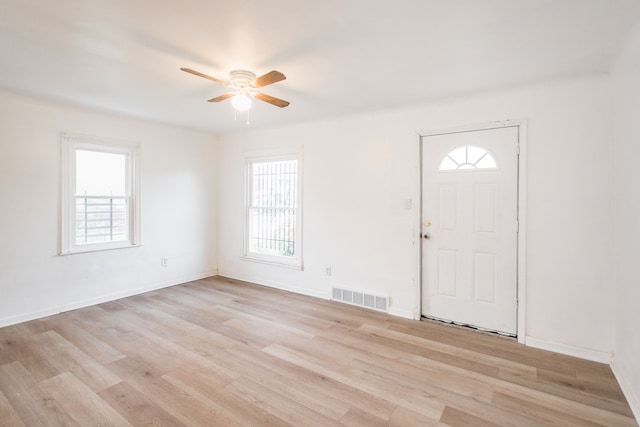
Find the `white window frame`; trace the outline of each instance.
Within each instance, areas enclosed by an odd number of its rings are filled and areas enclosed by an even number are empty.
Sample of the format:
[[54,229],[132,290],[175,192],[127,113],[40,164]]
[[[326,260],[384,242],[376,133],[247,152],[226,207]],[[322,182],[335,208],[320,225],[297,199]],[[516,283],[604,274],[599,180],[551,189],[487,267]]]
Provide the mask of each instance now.
[[[294,152],[285,152],[265,154],[253,154],[245,158],[245,207],[244,248],[243,260],[256,262],[300,270],[303,270],[303,235],[302,231],[303,225],[302,204],[302,174],[303,170],[302,155],[301,151]],[[295,253],[293,257],[264,254],[251,252],[251,222],[252,196],[253,192],[252,183],[252,166],[256,163],[262,163],[275,162],[285,160],[297,160],[297,172],[296,197],[297,203],[295,209],[295,221],[296,226],[294,231]]]
[[[61,226],[60,255],[65,255],[140,246],[140,208],[139,145],[131,143],[77,134],[61,133]],[[122,154],[126,155],[126,192],[125,197],[127,201],[127,239],[119,241],[76,245],[75,231],[76,217],[76,152],[79,150],[93,151],[107,153]]]

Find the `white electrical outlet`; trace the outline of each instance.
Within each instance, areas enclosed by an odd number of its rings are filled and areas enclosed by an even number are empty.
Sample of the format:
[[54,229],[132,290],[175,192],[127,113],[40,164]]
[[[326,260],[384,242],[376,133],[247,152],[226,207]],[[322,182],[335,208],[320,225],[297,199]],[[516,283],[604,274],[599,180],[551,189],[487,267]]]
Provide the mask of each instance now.
[[326,266],[325,269],[325,274],[326,276],[330,276],[332,275],[332,271],[331,266]]
[[162,259],[161,257],[161,266],[163,267],[167,267],[168,265],[168,259],[163,257]]

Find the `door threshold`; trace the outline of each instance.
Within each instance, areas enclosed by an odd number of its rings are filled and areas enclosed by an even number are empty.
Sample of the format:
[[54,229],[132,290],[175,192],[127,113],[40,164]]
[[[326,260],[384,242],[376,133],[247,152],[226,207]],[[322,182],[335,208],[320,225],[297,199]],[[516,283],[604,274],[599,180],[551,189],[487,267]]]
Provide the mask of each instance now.
[[466,324],[458,323],[452,321],[421,315],[421,321],[428,321],[452,327],[460,329],[467,330],[476,331],[488,335],[495,336],[509,340],[513,341],[517,341],[517,334],[512,334],[486,329],[471,325]]

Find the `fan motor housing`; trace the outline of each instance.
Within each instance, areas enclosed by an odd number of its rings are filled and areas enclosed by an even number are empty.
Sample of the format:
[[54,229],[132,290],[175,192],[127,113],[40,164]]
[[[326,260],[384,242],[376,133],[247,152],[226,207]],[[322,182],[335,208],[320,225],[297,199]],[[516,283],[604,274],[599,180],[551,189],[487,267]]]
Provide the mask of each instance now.
[[255,73],[245,70],[235,70],[230,72],[230,85],[237,88],[244,88],[249,87],[251,82],[253,82],[256,78]]

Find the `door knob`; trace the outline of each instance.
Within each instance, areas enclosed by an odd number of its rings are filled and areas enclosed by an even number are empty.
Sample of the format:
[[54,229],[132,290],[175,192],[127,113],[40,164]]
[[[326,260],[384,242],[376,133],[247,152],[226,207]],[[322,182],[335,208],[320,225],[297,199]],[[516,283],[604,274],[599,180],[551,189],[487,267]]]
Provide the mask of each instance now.
[[424,239],[430,239],[431,235],[430,237],[430,234],[425,232],[422,236]]

